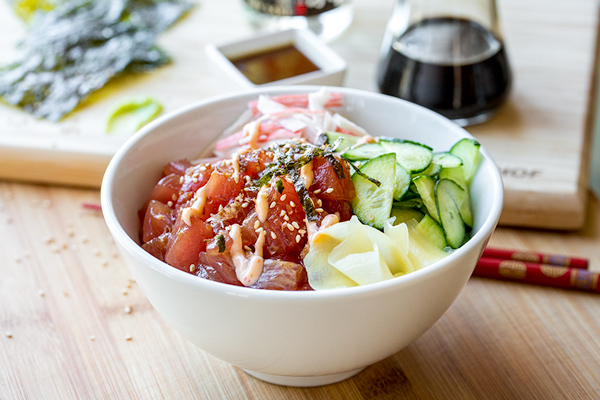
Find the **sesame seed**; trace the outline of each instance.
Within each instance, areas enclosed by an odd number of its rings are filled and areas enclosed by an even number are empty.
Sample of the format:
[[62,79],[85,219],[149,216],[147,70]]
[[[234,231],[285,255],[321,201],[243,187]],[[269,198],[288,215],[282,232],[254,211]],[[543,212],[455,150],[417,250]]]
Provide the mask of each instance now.
[[276,202],[274,201],[270,204],[269,208],[271,208],[271,209],[275,207],[276,206]]
[[93,341],[97,338],[93,335],[91,335],[90,337],[89,335],[89,340],[92,341]]
[[289,221],[289,216],[286,214],[284,217],[285,222],[286,221]]
[[301,239],[301,235],[297,234],[295,239],[297,243],[299,243]]
[[254,229],[257,229],[260,225],[260,221],[258,220],[256,220],[254,224]]
[[254,230],[256,231],[254,232],[258,233],[262,232],[264,230],[263,227],[260,227]]
[[322,203],[321,199],[317,199],[317,205],[320,207],[322,207]]
[[295,207],[295,203],[292,201],[290,201],[290,205],[291,207]]
[[175,194],[172,195],[172,200],[175,201],[177,200],[178,196]]
[[128,293],[127,289],[122,289],[121,291],[122,295],[126,296]]
[[104,259],[102,259],[101,262],[101,266],[103,267],[107,267],[109,265],[108,260]]
[[290,231],[294,231],[294,229],[293,225],[292,225],[288,223],[287,226],[287,227]]
[[281,201],[285,201],[285,200],[287,196],[287,194],[285,194],[281,196]]
[[167,204],[169,207],[173,207],[173,202],[172,201],[168,201]]
[[243,202],[241,205],[242,208],[244,208],[248,207],[249,203],[247,202]]
[[179,180],[179,183],[182,184],[183,184],[184,180],[185,180],[184,177],[185,176],[181,176]]
[[299,224],[295,221],[293,221],[292,224],[294,228],[299,229]]
[[199,169],[199,171],[206,171],[207,168],[205,166],[201,166]]
[[44,297],[45,295],[44,291],[40,289],[39,291],[38,289],[38,294],[40,297]]
[[244,249],[248,251],[251,251],[251,249],[248,245],[244,245]]
[[156,216],[155,218],[159,220],[163,220],[165,219],[165,215],[161,215],[163,214]]
[[5,331],[5,334],[7,338],[11,338],[13,337],[12,333],[7,331],[6,333]]
[[321,213],[324,211],[322,208],[319,208],[315,209],[316,212]]
[[270,234],[273,239],[277,239],[277,236],[274,232],[270,232]]
[[197,177],[193,177],[195,178],[192,178],[192,182],[194,183],[198,183],[198,181],[199,181]]
[[280,215],[281,216],[283,217],[286,213],[286,211],[285,210],[281,210]]
[[328,193],[332,193],[333,192],[333,188],[329,188],[324,192]]
[[302,229],[301,228],[298,232],[302,235],[304,235],[306,232],[306,230]]
[[193,273],[196,271],[196,266],[195,264],[191,264],[189,268],[189,270],[192,274]]
[[321,193],[321,189],[318,189],[316,190],[312,193],[317,194]]
[[124,313],[129,314],[133,311],[132,310],[131,306],[127,305],[123,308]]
[[222,204],[220,204],[218,210],[220,213],[223,209],[223,208]]
[[129,335],[126,335],[125,338],[126,341],[131,341],[132,339],[133,338]]

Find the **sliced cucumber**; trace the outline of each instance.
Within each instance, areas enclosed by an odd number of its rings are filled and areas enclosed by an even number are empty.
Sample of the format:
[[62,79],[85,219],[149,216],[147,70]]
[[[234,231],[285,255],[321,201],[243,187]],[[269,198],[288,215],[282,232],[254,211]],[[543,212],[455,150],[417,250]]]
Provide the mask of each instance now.
[[391,217],[395,217],[394,225],[397,225],[401,223],[405,223],[413,219],[418,222],[426,215],[422,213],[418,208],[408,207],[393,207],[391,211]]
[[402,201],[398,202],[394,202],[393,207],[406,207],[419,208],[423,206],[423,201],[420,197],[416,196],[417,197],[412,197],[408,199],[403,199]]
[[415,174],[413,174],[413,178],[414,177],[418,175],[425,175],[434,177],[439,175],[439,173],[442,167],[440,164],[434,163],[432,160],[432,163],[424,170]]
[[411,176],[401,165],[397,164],[396,167],[396,176],[394,194],[393,196],[395,201],[400,201],[409,189],[411,182]]
[[479,150],[481,145],[473,139],[466,138],[459,141],[451,148],[450,153],[461,158],[463,162],[462,168],[466,182],[470,183],[479,165],[481,158]]
[[390,152],[385,150],[380,144],[376,143],[366,143],[355,148],[351,148],[347,150],[343,153],[343,157],[347,159],[352,161],[357,160],[367,160],[372,159],[376,157]]
[[463,161],[460,157],[449,152],[438,152],[433,154],[433,158],[432,163],[438,165],[442,167],[449,168],[458,167],[463,165]]
[[356,190],[356,195],[351,204],[354,213],[362,223],[372,226],[378,229],[382,229],[386,220],[390,218],[394,192],[396,184],[396,159],[394,153],[388,153],[372,159],[367,162],[360,168],[360,172],[380,182],[380,186],[362,177],[358,174],[354,173],[351,178]]
[[416,142],[404,140],[384,139],[380,139],[379,143],[387,151],[393,152],[396,154],[397,162],[408,171],[412,174],[423,171],[429,167],[433,159],[433,153],[431,148],[425,145]]
[[337,139],[342,138],[342,141],[336,150],[338,152],[342,152],[346,150],[355,145],[358,141],[360,137],[338,132],[325,132],[327,139],[327,143],[330,144],[334,143]]
[[447,247],[447,242],[442,227],[429,215],[425,215],[420,221],[416,227],[417,231],[423,235],[427,237],[439,248],[443,250]]
[[466,190],[468,186],[465,179],[462,167],[456,167],[452,168],[441,168],[439,175],[439,179],[449,179],[453,181]]
[[435,186],[435,194],[437,206],[439,213],[440,220],[448,245],[455,249],[460,247],[466,241],[466,231],[464,223],[459,210],[459,205],[456,199],[462,196],[465,190],[453,181],[448,179],[440,179]]
[[428,212],[436,222],[440,222],[439,214],[437,209],[434,191],[435,185],[435,181],[432,177],[425,175],[420,175],[412,179],[414,183],[421,198]]

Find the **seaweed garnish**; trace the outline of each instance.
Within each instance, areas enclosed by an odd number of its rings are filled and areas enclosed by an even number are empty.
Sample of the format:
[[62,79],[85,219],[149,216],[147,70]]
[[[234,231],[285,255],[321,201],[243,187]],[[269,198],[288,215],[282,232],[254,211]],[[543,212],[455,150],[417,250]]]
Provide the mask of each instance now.
[[[259,188],[268,183],[272,178],[285,175],[290,177],[299,196],[304,210],[309,221],[315,221],[317,217],[315,209],[307,189],[299,172],[302,167],[310,162],[315,158],[321,156],[328,158],[333,158],[339,163],[333,154],[341,142],[340,138],[330,145],[326,144],[318,146],[308,143],[289,141],[283,144],[279,143],[273,144],[267,149],[274,154],[274,161],[264,169],[252,186]],[[339,164],[342,169],[344,168]]]
[[157,36],[173,24],[192,7],[192,3],[184,0],[71,0],[59,4],[51,11],[35,13],[25,37],[19,46],[17,55],[10,64],[0,67],[0,95],[6,103],[18,106],[37,117],[56,122],[70,112],[93,92],[102,87],[115,76],[130,72],[144,72],[170,62],[169,56],[155,44]]
[[221,233],[219,233],[216,237],[219,253],[223,253],[226,250],[225,241],[224,235]]
[[377,186],[381,186],[381,182],[374,178],[370,177],[367,175],[360,171],[360,169],[353,164],[349,162],[348,164],[355,170],[355,174],[356,173],[363,178],[368,180],[373,183]]

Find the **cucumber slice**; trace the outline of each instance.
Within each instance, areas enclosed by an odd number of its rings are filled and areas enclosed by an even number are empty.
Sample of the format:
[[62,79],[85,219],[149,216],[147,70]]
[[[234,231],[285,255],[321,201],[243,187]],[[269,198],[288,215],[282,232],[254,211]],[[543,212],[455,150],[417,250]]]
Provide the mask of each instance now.
[[327,139],[326,143],[330,144],[334,143],[337,139],[342,138],[342,141],[336,150],[338,152],[342,152],[346,150],[355,145],[358,141],[360,137],[338,132],[325,132]]
[[449,179],[453,181],[463,188],[463,189],[467,190],[468,187],[465,179],[462,167],[456,167],[452,168],[441,168],[439,175],[439,179]]
[[372,226],[378,229],[383,229],[384,223],[390,216],[393,199],[394,190],[396,185],[396,159],[394,153],[388,153],[369,160],[360,168],[360,172],[381,182],[379,186],[355,173],[351,177],[357,194],[351,204],[354,213],[362,223]]
[[411,184],[411,175],[400,165],[396,163],[396,174],[395,187],[393,196],[395,201],[400,201],[407,192]]
[[436,203],[434,191],[435,185],[435,181],[432,177],[425,175],[420,175],[412,179],[421,198],[428,212],[436,222],[440,222],[440,219]]
[[451,247],[455,249],[460,247],[466,241],[466,232],[465,225],[459,211],[459,205],[456,199],[461,197],[466,191],[453,181],[448,179],[440,179],[435,186],[435,196],[441,224],[448,244]]
[[397,225],[401,223],[405,223],[413,219],[418,222],[423,218],[425,214],[420,211],[419,209],[410,207],[393,207],[391,211],[391,217],[395,217],[394,225]]
[[433,153],[431,148],[425,145],[416,142],[404,140],[380,139],[379,144],[387,151],[393,152],[396,154],[397,162],[408,171],[412,174],[423,171],[429,167],[433,159]]
[[400,202],[394,202],[393,207],[401,207],[420,208],[423,206],[423,202],[421,198],[417,196],[407,199],[405,199]]
[[441,165],[436,163],[432,161],[432,163],[423,171],[413,174],[413,177],[420,175],[425,175],[434,177],[439,175],[439,173],[442,167]]
[[386,151],[380,144],[376,143],[366,143],[355,148],[351,148],[347,150],[343,153],[343,157],[347,159],[352,161],[357,160],[365,160],[372,159],[379,156],[383,154],[389,153],[389,151]]
[[439,248],[443,250],[447,247],[447,242],[442,227],[429,215],[424,215],[416,227],[417,231],[423,235],[427,237]]
[[449,168],[458,167],[463,165],[463,161],[460,157],[449,152],[438,152],[433,154],[433,158],[432,163],[438,165],[442,167]]
[[479,150],[481,145],[473,139],[466,138],[459,141],[451,148],[450,153],[461,158],[463,162],[462,168],[466,182],[470,183],[479,165],[481,158]]

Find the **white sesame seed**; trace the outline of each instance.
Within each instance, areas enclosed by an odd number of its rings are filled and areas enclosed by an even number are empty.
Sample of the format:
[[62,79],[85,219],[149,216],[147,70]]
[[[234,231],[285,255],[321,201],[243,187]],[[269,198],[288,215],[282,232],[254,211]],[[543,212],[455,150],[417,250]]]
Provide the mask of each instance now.
[[248,207],[249,203],[247,202],[245,202],[241,204],[241,207],[244,208]]
[[6,333],[5,331],[5,335],[7,338],[11,338],[13,337],[12,333],[7,331]]
[[319,213],[322,213],[324,210],[321,208],[316,208],[315,211]]
[[332,193],[333,192],[333,188],[329,188],[324,192],[328,193]]
[[292,224],[294,228],[299,229],[299,224],[295,221],[293,221]]
[[173,202],[172,201],[168,201],[167,204],[169,207],[173,207]]
[[126,335],[125,338],[126,341],[131,341],[132,339],[133,338],[129,335]]
[[195,264],[191,264],[189,268],[189,270],[192,274],[193,273],[196,271],[196,266]]
[[251,251],[251,249],[248,245],[244,245],[244,249],[248,251]]
[[221,204],[220,204],[218,210],[220,213],[223,209],[223,205]]
[[201,166],[199,169],[199,171],[206,171],[207,168],[205,166]]
[[290,201],[290,205],[291,207],[295,207],[295,205],[294,201]]
[[321,193],[321,189],[318,189],[316,190],[312,193],[317,194]]
[[270,232],[270,234],[273,239],[277,239],[277,236],[274,232]]
[[270,204],[269,208],[275,208],[276,204],[276,202],[274,201]]
[[157,215],[155,218],[159,220],[163,220],[165,219],[165,215],[159,214],[161,215]]
[[287,194],[285,194],[281,196],[281,201],[285,201],[286,197],[287,199]]
[[89,335],[89,340],[92,341],[93,341],[97,338],[93,335],[91,335],[90,337]]
[[260,225],[260,221],[258,220],[256,220],[254,224],[254,229],[257,229]]
[[317,199],[317,205],[320,207],[322,207],[322,203],[321,199]]
[[282,209],[280,213],[280,216],[284,216],[286,214],[285,210]]
[[185,179],[184,176],[180,176],[179,183],[182,184],[183,184]]
[[287,226],[287,227],[290,231],[294,231],[294,229],[293,225],[292,225],[288,223]]
[[172,195],[172,200],[175,201],[178,199],[178,196],[175,194]]
[[306,232],[306,230],[302,229],[301,228],[298,232],[302,235],[304,235]]
[[124,313],[129,314],[133,311],[132,310],[131,306],[127,305],[123,308]]
[[260,227],[254,230],[256,231],[254,232],[259,233],[261,232],[265,229],[262,227]]
[[289,221],[289,217],[286,213],[286,215],[284,215],[284,219],[285,221]]
[[192,178],[192,182],[194,183],[198,183],[198,181],[199,181],[197,177],[193,177],[195,178]]
[[297,243],[299,243],[301,239],[301,235],[297,234],[295,239]]

